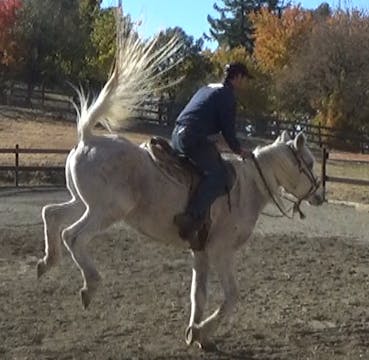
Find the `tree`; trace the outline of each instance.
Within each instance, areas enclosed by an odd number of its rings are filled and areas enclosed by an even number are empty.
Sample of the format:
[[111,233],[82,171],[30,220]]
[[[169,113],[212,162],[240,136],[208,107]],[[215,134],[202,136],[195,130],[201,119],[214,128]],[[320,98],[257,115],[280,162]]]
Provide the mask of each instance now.
[[82,41],[79,28],[78,0],[26,0],[19,14],[19,20],[17,24],[17,38],[21,46],[23,57],[21,77],[28,83],[28,101],[30,99],[34,85],[52,86],[58,84],[64,83],[66,78],[75,70],[74,60],[78,61],[81,56],[81,45]]
[[[90,35],[90,51],[91,56],[87,57],[88,76],[93,83],[104,83],[106,80],[113,63],[115,57],[116,47],[116,23],[115,8],[109,8],[107,9],[102,9],[95,17]],[[132,23],[128,14],[125,18],[125,22]]]
[[313,17],[311,12],[302,9],[300,6],[287,8],[280,17],[264,8],[258,13],[254,13],[251,17],[255,30],[255,43],[254,56],[264,71],[274,74],[282,69],[289,64],[294,55],[298,52],[313,26]]
[[163,91],[159,95],[164,97],[171,102],[175,102],[175,109],[172,109],[172,117],[176,116],[178,112],[189,99],[193,93],[195,89],[201,85],[205,84],[211,74],[212,68],[211,64],[208,58],[202,53],[203,41],[202,39],[195,40],[192,36],[187,35],[183,29],[179,27],[169,28],[160,34],[157,46],[166,42],[174,36],[177,36],[182,45],[177,53],[175,58],[170,59],[171,64],[181,59],[180,63],[173,69],[169,71],[164,79],[164,86],[169,83],[171,83],[177,79],[182,79],[178,84]]
[[[116,7],[100,8],[102,0],[84,0],[80,2],[80,26],[83,39],[83,55],[81,59],[80,69],[78,78],[80,82],[86,83],[91,88],[99,88],[106,81],[112,67],[115,58],[116,46],[116,37],[117,21]],[[129,14],[125,15],[123,13],[124,22],[129,30],[137,32],[137,24],[133,23]]]
[[351,12],[344,12],[338,11],[331,16],[315,24],[314,28],[300,53],[294,60],[289,68],[284,70],[277,81],[277,87],[281,104],[285,109],[292,108],[307,111],[316,116],[316,120],[325,125],[337,127],[341,129],[360,129],[369,127],[369,64],[367,60],[369,56],[369,17],[364,13],[355,11]]
[[21,2],[17,0],[5,0],[0,3],[0,98],[3,102],[4,100],[5,91],[8,85],[7,82],[13,77],[19,58],[19,47],[15,35],[15,24],[17,20],[17,13],[21,6]]
[[251,13],[260,11],[261,8],[265,7],[274,12],[280,13],[283,9],[278,5],[280,0],[222,0],[223,6],[214,3],[213,8],[219,13],[220,17],[219,19],[212,18],[209,14],[207,18],[211,27],[210,32],[210,36],[204,35],[209,39],[215,39],[220,46],[227,46],[231,48],[239,46],[243,46],[251,53],[253,49],[253,28],[249,16]]
[[[102,0],[80,0],[78,9],[79,17],[79,26],[78,24],[81,40],[81,55],[78,63],[78,81],[89,85],[90,86],[100,82],[101,84],[101,70],[97,64],[97,58],[100,50],[99,46],[102,45],[101,34],[101,30],[104,30],[104,19],[108,24],[111,20],[109,16],[114,14],[112,8],[104,9],[106,10],[100,8]],[[115,26],[112,33],[106,34],[108,39],[115,35]],[[107,26],[107,30],[111,30],[109,26]],[[97,24],[98,29],[94,29]]]
[[8,66],[15,61],[16,44],[16,40],[14,34],[14,25],[16,21],[17,17],[17,11],[21,6],[21,2],[18,0],[3,0],[0,4],[0,64]]
[[316,19],[321,20],[329,18],[332,14],[332,10],[327,2],[323,2],[313,11],[312,12],[313,15]]

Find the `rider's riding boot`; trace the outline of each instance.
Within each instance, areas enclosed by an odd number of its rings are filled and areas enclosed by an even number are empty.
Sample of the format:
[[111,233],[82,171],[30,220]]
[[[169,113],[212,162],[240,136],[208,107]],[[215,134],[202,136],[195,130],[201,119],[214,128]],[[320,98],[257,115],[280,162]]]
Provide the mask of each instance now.
[[174,218],[174,223],[178,228],[180,237],[185,240],[189,241],[191,249],[195,251],[199,251],[203,250],[204,244],[198,239],[197,233],[200,229],[203,224],[203,220],[195,218],[190,214],[186,213],[177,214]]

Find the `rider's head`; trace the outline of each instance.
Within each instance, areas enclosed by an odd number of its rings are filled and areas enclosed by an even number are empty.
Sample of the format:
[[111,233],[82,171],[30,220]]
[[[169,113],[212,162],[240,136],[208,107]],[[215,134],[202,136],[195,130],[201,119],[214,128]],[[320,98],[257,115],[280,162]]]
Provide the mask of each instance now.
[[230,84],[237,89],[237,88],[241,87],[242,83],[248,79],[252,79],[253,77],[250,73],[247,68],[243,63],[237,62],[233,62],[226,65],[225,64],[224,71],[224,83],[226,84]]

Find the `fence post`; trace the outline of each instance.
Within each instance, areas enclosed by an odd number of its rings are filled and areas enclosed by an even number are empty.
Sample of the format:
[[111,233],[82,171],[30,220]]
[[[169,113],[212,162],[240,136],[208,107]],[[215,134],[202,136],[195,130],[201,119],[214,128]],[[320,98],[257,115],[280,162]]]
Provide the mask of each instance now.
[[18,169],[19,165],[19,146],[17,143],[15,146],[15,187],[18,187],[19,185],[19,173]]
[[322,149],[322,169],[321,173],[322,189],[322,193],[323,201],[327,200],[326,199],[325,197],[326,191],[326,178],[327,180],[326,171],[326,164],[329,157],[329,153],[324,146]]
[[362,154],[366,153],[365,152],[364,145],[365,142],[364,138],[364,134],[362,130],[360,132],[360,149]]

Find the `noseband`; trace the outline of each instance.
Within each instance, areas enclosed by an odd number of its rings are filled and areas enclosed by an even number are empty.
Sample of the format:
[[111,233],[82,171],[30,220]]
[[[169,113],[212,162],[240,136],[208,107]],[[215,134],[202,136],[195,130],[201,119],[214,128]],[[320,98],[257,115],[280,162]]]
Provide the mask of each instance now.
[[294,204],[292,208],[292,215],[287,214],[287,213],[280,205],[276,199],[269,186],[265,178],[258,162],[255,156],[253,156],[253,161],[264,184],[264,185],[273,201],[281,213],[288,218],[292,219],[295,212],[299,213],[301,219],[303,219],[307,216],[303,213],[300,208],[301,202],[306,199],[316,191],[319,187],[320,183],[318,179],[314,175],[312,171],[306,162],[297,152],[291,145],[288,145],[289,150],[292,152],[293,156],[297,163],[300,174],[304,174],[308,179],[310,183],[310,188],[305,195],[299,198],[296,197],[297,201],[291,200]]

